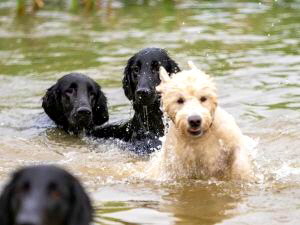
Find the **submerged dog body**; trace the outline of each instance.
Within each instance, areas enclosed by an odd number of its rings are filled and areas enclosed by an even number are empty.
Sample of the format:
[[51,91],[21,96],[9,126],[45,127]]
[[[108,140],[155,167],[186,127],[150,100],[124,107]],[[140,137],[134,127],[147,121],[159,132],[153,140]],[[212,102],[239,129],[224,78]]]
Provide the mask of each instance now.
[[134,117],[127,121],[108,124],[96,128],[93,132],[93,136],[104,138],[116,138],[132,144],[135,151],[142,152],[152,152],[154,148],[160,146],[161,142],[158,138],[162,136],[164,132],[164,126],[162,118],[163,114],[160,108],[160,98],[155,89],[160,82],[159,73],[159,67],[163,66],[169,74],[178,72],[180,69],[175,61],[171,59],[165,50],[158,48],[147,48],[140,51],[130,58],[124,71],[123,88],[126,96],[132,103],[134,111]]
[[108,120],[107,100],[99,85],[93,80],[85,75],[77,73],[72,73],[64,76],[58,80],[56,84],[49,88],[44,96],[42,105],[46,113],[56,124],[64,129],[64,130],[78,133],[84,130],[89,131],[96,125],[100,125]]
[[14,173],[10,181],[4,189],[0,197],[0,224],[3,225],[89,225],[92,220],[93,210],[89,198],[78,180],[66,171],[54,166],[32,166],[21,169]]
[[243,135],[232,116],[218,106],[217,101],[216,88],[210,77],[198,69],[190,62],[191,70],[185,71],[175,74],[170,78],[162,67],[161,72],[161,84],[156,88],[162,95],[163,108],[170,119],[170,126],[167,133],[165,143],[163,143],[162,152],[155,158],[149,170],[150,176],[162,179],[177,178],[194,178],[207,179],[211,178],[222,179],[247,179],[251,177],[251,168],[248,156],[246,144],[247,137]]

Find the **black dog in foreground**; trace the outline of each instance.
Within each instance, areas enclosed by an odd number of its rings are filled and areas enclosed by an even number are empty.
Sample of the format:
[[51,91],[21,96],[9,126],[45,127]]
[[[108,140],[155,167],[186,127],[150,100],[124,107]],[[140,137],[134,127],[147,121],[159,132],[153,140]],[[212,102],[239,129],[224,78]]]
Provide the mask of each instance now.
[[92,220],[93,210],[89,198],[78,180],[70,174],[64,170],[54,166],[33,166],[21,169],[15,172],[10,181],[4,189],[0,197],[0,224],[3,225],[89,225]]
[[99,85],[92,79],[82,74],[76,73],[72,73],[64,76],[58,80],[56,84],[49,88],[43,98],[42,106],[47,114],[55,123],[66,131],[70,131],[77,134],[83,130],[90,131],[94,126],[104,124],[108,119],[107,100]]
[[100,126],[95,128],[92,134],[97,137],[106,138],[116,138],[131,143],[136,153],[150,153],[162,144],[158,138],[164,135],[163,113],[160,109],[160,98],[155,89],[160,82],[159,75],[159,67],[163,66],[169,74],[179,72],[180,69],[175,61],[169,57],[165,50],[158,48],[147,48],[140,51],[130,58],[124,71],[123,86],[124,92],[128,99],[132,101],[134,112],[133,118],[128,121]]

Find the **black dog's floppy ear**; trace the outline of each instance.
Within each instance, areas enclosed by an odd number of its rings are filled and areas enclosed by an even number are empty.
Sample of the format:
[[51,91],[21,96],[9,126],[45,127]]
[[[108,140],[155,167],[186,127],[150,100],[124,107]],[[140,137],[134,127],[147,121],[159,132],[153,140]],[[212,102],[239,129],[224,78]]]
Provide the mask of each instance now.
[[72,208],[70,214],[70,220],[68,224],[65,225],[89,225],[91,222],[93,218],[93,214],[94,214],[92,205],[90,199],[77,179],[70,175],[70,182],[69,186],[71,193],[71,204]]
[[108,121],[109,117],[107,105],[107,99],[103,92],[102,91],[100,86],[98,84],[97,86],[97,94],[96,98],[95,105],[92,106],[93,110],[93,116],[94,124],[96,125],[100,125]]
[[178,65],[174,60],[169,57],[169,59],[168,59],[166,68],[165,68],[170,75],[176,73],[180,72],[181,70]]
[[16,181],[20,175],[21,173],[22,172],[18,172],[14,173],[11,179],[8,183],[4,188],[1,194],[0,199],[0,224],[3,225],[9,225],[14,224],[14,216],[12,210],[12,203],[11,203],[13,195],[15,192],[15,187]]
[[61,94],[58,91],[57,84],[54,85],[48,89],[46,93],[42,99],[43,100],[42,105],[43,108],[46,113],[55,123],[60,124],[64,123],[64,116],[62,110],[62,108],[59,95]]
[[124,75],[122,83],[123,83],[123,89],[127,98],[130,100],[133,100],[134,96],[134,89],[133,84],[131,79],[132,69],[132,65],[136,57],[136,55],[133,55],[128,61],[126,66],[124,70]]

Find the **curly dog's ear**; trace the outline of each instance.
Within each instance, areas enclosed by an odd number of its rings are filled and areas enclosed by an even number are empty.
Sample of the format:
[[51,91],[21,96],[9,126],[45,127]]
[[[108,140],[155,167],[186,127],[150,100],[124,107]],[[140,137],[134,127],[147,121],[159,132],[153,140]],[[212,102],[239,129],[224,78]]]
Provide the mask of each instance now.
[[94,124],[96,125],[100,125],[108,121],[109,117],[107,106],[107,99],[103,92],[102,91],[100,86],[98,84],[97,87],[97,93],[96,100],[93,106],[92,105],[93,115]]
[[159,75],[161,82],[161,83],[165,83],[169,81],[170,80],[171,80],[170,76],[169,75],[163,66],[161,66],[159,70],[160,76]]
[[159,70],[159,75],[161,82],[157,87],[156,85],[156,89],[158,93],[162,94],[164,89],[167,82],[171,80],[170,76],[163,66],[161,66]]
[[181,70],[178,65],[173,59],[169,58],[168,57],[167,65],[165,69],[166,69],[166,70],[170,75],[173,74],[180,72]]
[[55,123],[59,124],[63,124],[65,120],[64,121],[64,117],[62,109],[63,108],[60,101],[60,93],[57,87],[57,84],[54,85],[48,89],[42,100],[43,100],[42,105],[43,108],[46,113]]
[[130,100],[133,100],[134,98],[134,92],[135,88],[133,83],[131,79],[132,67],[134,61],[136,57],[136,55],[133,55],[128,61],[126,66],[124,70],[124,75],[122,83],[123,83],[123,89],[127,98]]
[[93,218],[93,214],[94,214],[92,205],[90,199],[77,179],[71,175],[70,176],[70,181],[69,186],[71,193],[71,200],[70,204],[71,208],[70,214],[70,219],[66,225],[86,225],[90,224]]
[[0,221],[1,225],[9,225],[14,224],[14,216],[12,210],[12,205],[11,203],[13,195],[15,192],[15,185],[18,178],[20,177],[21,173],[22,172],[17,172],[13,174],[12,178],[9,182],[4,188],[1,194],[0,199]]

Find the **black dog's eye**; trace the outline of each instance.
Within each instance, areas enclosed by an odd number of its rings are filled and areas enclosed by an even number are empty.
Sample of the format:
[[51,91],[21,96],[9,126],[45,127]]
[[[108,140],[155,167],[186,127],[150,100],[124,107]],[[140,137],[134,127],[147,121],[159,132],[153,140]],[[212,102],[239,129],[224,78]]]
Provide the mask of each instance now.
[[51,198],[56,199],[57,199],[61,197],[61,194],[58,190],[57,184],[53,182],[51,182],[48,187],[49,195]]
[[74,89],[72,88],[68,88],[65,92],[66,95],[72,95],[74,91]]
[[90,96],[92,99],[95,98],[96,94],[94,92],[90,92]]
[[138,66],[134,66],[132,69],[134,74],[138,74],[139,72],[139,67]]
[[205,102],[207,99],[208,98],[204,96],[203,95],[200,99],[201,102]]
[[152,64],[152,70],[154,71],[158,71],[159,69],[160,62],[154,61]]
[[30,183],[27,181],[23,183],[17,190],[17,192],[21,193],[25,193],[29,191],[30,189]]
[[178,104],[183,104],[185,101],[181,96],[177,101]]
[[22,187],[22,191],[24,192],[28,192],[30,189],[30,183],[29,182],[25,182]]
[[61,198],[61,193],[58,191],[53,191],[55,190],[52,191],[49,193],[50,197],[54,199],[58,199]]

